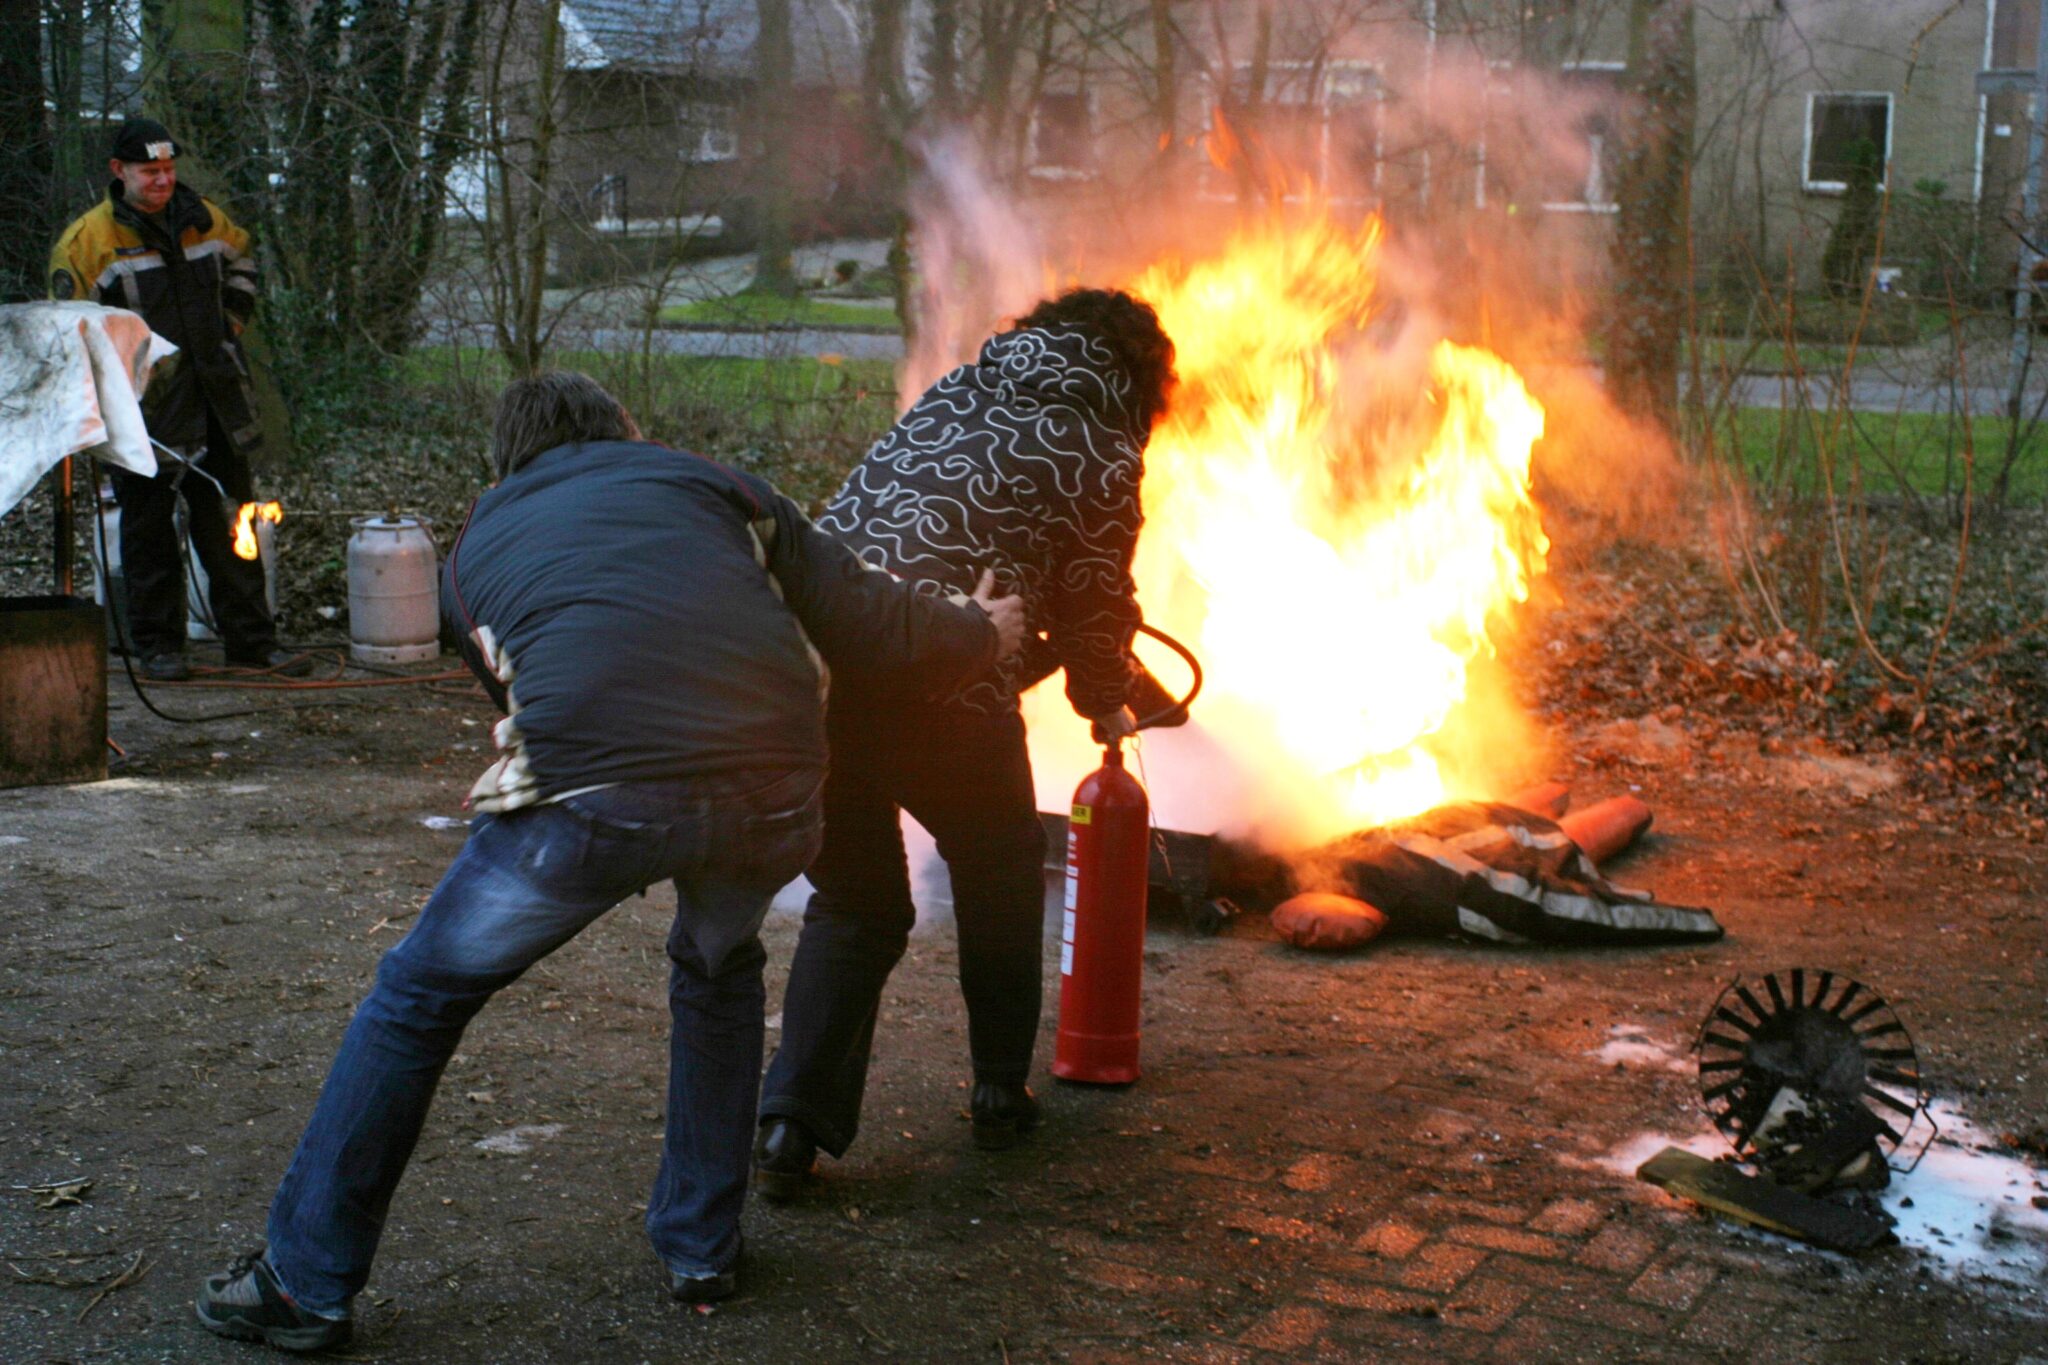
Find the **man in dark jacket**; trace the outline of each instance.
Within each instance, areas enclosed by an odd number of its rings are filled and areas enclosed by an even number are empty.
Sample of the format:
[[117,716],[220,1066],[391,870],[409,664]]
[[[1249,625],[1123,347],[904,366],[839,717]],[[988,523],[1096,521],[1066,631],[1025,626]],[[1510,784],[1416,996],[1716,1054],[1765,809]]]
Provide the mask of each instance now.
[[1069,703],[1104,735],[1127,735],[1134,721],[1126,704],[1139,673],[1128,651],[1140,618],[1130,567],[1139,530],[1142,453],[1173,386],[1173,348],[1150,307],[1120,292],[1081,289],[1044,303],[927,391],[858,465],[819,521],[869,561],[935,592],[958,591],[986,567],[1027,603],[1033,635],[1023,655],[979,674],[936,706],[859,685],[835,690],[828,713],[833,764],[825,787],[826,839],[808,874],[815,887],[790,973],[781,1044],[766,1080],[756,1161],[761,1192],[776,1199],[799,1192],[819,1149],[841,1156],[855,1136],[880,994],[915,922],[898,814],[905,809],[933,835],[951,878],[974,1081],[970,1108],[977,1145],[1007,1147],[1037,1123],[1038,1107],[1026,1085],[1040,1013],[1043,843],[1017,693],[1062,666]]
[[991,667],[1023,641],[1023,607],[980,584],[974,597],[926,595],[864,565],[761,479],[641,439],[630,418],[598,385],[577,374],[515,382],[500,400],[493,445],[501,482],[479,499],[444,569],[443,612],[505,714],[494,732],[501,755],[474,787],[471,835],[406,938],[381,961],[375,986],[356,1014],[270,1212],[267,1250],[206,1281],[197,1312],[212,1331],[307,1350],[347,1339],[351,1299],[364,1287],[393,1194],[464,1027],[489,998],[622,899],[662,879],[674,879],[678,911],[668,941],[672,1022],[667,1132],[645,1222],[677,1300],[706,1301],[733,1293],[763,1044],[763,952],[757,932],[773,893],[802,871],[819,846],[826,673],[892,688],[945,688]]
[[185,499],[192,546],[207,575],[211,605],[230,664],[295,673],[308,672],[309,662],[278,647],[261,563],[232,553],[234,512],[253,498],[249,461],[263,440],[240,336],[253,315],[257,294],[256,264],[249,237],[220,207],[177,182],[178,146],[161,123],[133,117],[115,134],[109,168],[112,179],[104,200],[68,225],[51,254],[49,290],[53,299],[79,299],[132,310],[180,350],[158,366],[142,404],[149,435],[179,458],[158,451],[163,468],[153,478],[115,469],[111,475],[122,512],[120,546],[128,599],[128,628],[145,676],[161,682],[185,679],[186,586],[173,512],[181,492]]

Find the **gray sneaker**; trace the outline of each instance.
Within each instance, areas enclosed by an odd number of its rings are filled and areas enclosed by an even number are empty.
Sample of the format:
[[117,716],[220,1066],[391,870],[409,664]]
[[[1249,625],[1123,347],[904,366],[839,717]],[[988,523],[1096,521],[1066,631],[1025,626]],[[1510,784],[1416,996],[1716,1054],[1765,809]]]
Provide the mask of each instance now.
[[261,1250],[237,1259],[226,1272],[206,1278],[195,1306],[198,1319],[209,1330],[227,1338],[261,1342],[285,1351],[315,1351],[348,1343],[353,1330],[349,1316],[326,1317],[301,1308],[284,1290]]

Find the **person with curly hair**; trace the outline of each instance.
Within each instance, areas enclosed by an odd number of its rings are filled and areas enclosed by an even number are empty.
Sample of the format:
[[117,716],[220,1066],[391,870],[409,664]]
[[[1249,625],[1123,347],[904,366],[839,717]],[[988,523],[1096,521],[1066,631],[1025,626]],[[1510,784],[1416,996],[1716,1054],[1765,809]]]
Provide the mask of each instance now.
[[1042,999],[1043,842],[1018,695],[1062,667],[1069,703],[1105,737],[1131,733],[1133,688],[1148,681],[1129,651],[1140,614],[1130,569],[1141,521],[1139,493],[1144,448],[1174,389],[1174,348],[1150,306],[1122,291],[1081,288],[1041,303],[931,387],[863,458],[818,521],[867,561],[935,593],[950,593],[992,568],[1001,587],[1025,600],[1029,630],[1025,650],[936,700],[842,686],[827,707],[831,764],[824,795],[825,837],[784,1001],[782,1040],[766,1078],[755,1155],[757,1186],[770,1199],[795,1197],[808,1183],[819,1150],[841,1157],[855,1138],[881,993],[916,920],[898,813],[907,811],[932,834],[951,877],[974,1084],[970,1104],[976,1146],[1007,1148],[1038,1124],[1040,1108],[1028,1086]]

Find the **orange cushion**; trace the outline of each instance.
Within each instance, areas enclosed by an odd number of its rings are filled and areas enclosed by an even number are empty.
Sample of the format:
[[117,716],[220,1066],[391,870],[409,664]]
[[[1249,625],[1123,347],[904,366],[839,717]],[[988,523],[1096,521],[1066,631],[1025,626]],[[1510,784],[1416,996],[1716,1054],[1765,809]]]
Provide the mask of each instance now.
[[1322,951],[1341,951],[1366,942],[1380,934],[1389,921],[1385,913],[1362,900],[1331,893],[1304,893],[1284,901],[1271,912],[1271,921],[1282,937],[1296,946]]

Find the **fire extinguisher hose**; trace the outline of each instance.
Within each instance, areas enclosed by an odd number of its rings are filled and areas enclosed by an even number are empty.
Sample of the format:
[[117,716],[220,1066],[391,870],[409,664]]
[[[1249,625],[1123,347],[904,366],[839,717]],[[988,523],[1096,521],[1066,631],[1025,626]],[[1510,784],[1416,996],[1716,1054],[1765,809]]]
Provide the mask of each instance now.
[[1202,690],[1204,678],[1203,671],[1197,658],[1186,646],[1160,629],[1141,621],[1137,627],[1138,632],[1157,640],[1179,655],[1191,670],[1192,680],[1188,693],[1169,706],[1137,719],[1135,728],[1140,731],[1166,721],[1177,715],[1184,717]]

